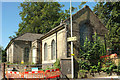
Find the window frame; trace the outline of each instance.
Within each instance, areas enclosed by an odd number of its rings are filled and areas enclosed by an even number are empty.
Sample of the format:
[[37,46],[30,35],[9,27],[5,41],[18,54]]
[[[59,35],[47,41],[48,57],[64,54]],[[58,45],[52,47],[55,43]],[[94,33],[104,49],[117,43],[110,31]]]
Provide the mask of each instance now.
[[[24,58],[24,62],[25,62],[29,62],[29,59],[30,48],[29,47],[25,47],[24,50],[24,56],[23,55]],[[27,54],[29,55],[26,57],[25,57]],[[29,51],[26,50],[27,48],[28,50]],[[26,58],[29,58],[28,59],[27,59]],[[26,54],[26,52],[27,52],[27,53]],[[25,58],[26,60],[26,61],[25,60]]]
[[55,60],[56,58],[56,50],[55,52],[56,48],[55,41],[54,38],[51,42],[51,60]]
[[[48,56],[48,52],[47,43],[45,43],[44,46],[44,61],[47,61]],[[45,58],[45,56],[46,56],[46,57]]]

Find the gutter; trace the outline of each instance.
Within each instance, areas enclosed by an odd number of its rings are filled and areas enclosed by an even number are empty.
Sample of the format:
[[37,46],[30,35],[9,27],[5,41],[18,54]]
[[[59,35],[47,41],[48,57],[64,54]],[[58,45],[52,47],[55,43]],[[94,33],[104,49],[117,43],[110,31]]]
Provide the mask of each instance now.
[[62,25],[65,25],[65,23],[62,24],[54,28],[47,33],[42,37],[39,39],[42,40],[51,35],[64,28],[66,27]]

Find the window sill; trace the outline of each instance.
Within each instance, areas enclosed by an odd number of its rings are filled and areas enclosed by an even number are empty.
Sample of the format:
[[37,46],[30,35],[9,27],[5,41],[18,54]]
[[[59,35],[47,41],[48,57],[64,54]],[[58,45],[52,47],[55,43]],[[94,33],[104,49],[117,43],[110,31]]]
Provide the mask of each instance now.
[[55,63],[57,61],[55,60],[50,60],[48,61],[42,61],[42,65],[44,63]]

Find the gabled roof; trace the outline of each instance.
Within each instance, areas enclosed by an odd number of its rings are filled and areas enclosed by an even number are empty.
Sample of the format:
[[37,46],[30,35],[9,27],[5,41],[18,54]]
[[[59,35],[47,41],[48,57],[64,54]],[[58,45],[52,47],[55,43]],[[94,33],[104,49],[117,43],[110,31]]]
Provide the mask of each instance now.
[[21,35],[12,39],[9,43],[5,49],[6,51],[8,47],[9,49],[9,47],[13,42],[18,40],[21,41],[33,41],[37,39],[39,39],[44,35],[42,34],[30,33],[25,33]]
[[28,41],[33,41],[42,37],[44,35],[42,34],[30,33],[27,33],[23,34],[23,35],[18,37],[15,39],[13,40],[17,40]]
[[[99,24],[100,24],[102,29],[101,30],[105,31],[106,34],[108,31],[108,30],[100,20],[97,16],[89,7],[90,6],[85,5],[83,8],[71,16],[74,17],[79,14],[80,14],[86,9],[90,11],[95,19],[97,20],[95,21],[94,19],[95,24],[97,22],[99,22]],[[68,21],[70,21],[70,17],[68,18],[62,22],[64,22],[64,23]],[[89,19],[90,21],[90,18]]]

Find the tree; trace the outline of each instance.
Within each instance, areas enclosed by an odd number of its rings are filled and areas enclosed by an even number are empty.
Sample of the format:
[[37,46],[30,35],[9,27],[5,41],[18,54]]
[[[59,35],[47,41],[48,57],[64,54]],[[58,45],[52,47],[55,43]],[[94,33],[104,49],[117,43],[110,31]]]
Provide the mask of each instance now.
[[[22,8],[22,11],[18,14],[21,16],[22,22],[19,23],[19,27],[18,32],[15,32],[15,35],[9,37],[10,40],[18,36],[19,35],[20,35],[27,32],[36,33],[42,33],[40,34],[48,32],[50,30],[60,24],[61,20],[64,20],[70,16],[70,9],[64,11],[60,8],[64,7],[64,5],[61,5],[57,2],[44,2],[44,0],[41,2],[24,2],[20,4],[19,8]],[[79,9],[83,6],[86,2],[82,2],[79,6]],[[72,7],[72,12],[73,12],[78,9],[76,7]]]
[[6,59],[7,55],[5,50],[2,50],[2,62],[6,62],[7,60]]
[[78,70],[79,76],[84,77],[85,77],[86,73],[87,72],[91,72],[89,73],[94,72],[92,73],[101,71],[101,61],[100,56],[106,55],[105,54],[106,50],[105,52],[105,44],[101,41],[100,37],[96,36],[98,35],[96,33],[93,37],[93,39],[96,39],[93,41],[89,41],[87,37],[86,39],[83,46],[80,46],[79,58],[76,56],[73,57],[77,60],[77,61],[79,65],[79,72]]
[[30,3],[26,2],[22,2],[24,3],[21,3],[20,7],[22,8],[22,11],[19,13],[22,19],[22,21],[19,25],[19,28],[17,33],[15,34],[19,35],[22,34],[26,32],[41,33],[45,33],[52,29],[53,28],[60,24],[61,20],[62,18],[62,20],[66,19],[68,14],[61,10],[61,8],[64,6],[62,5],[61,5],[57,2],[28,2]]
[[[94,8],[94,10],[93,10],[95,13],[100,19],[105,26],[109,31],[109,32],[106,38],[107,38],[107,40],[109,44],[112,43],[118,43],[120,40],[120,2],[99,2]],[[111,47],[113,47],[115,49],[120,48],[120,44],[112,44]]]
[[83,6],[84,5],[88,2],[81,2],[80,6],[79,4],[79,8],[80,10]]
[[2,46],[0,46],[0,63],[2,59]]
[[[91,61],[89,62],[93,65],[96,65],[98,62],[100,58],[100,56],[105,55],[105,46],[103,42],[101,41],[100,37],[96,36],[98,35],[96,34],[92,37],[96,40],[92,41],[89,41],[86,37],[86,39],[83,46],[81,46],[80,53],[80,55],[79,53],[81,60],[82,58],[85,60]],[[94,61],[93,62],[93,60],[94,60]]]
[[[65,10],[64,12],[61,8],[65,6],[63,5],[61,5],[57,2],[23,2],[19,7],[23,8],[21,9],[23,10],[19,13],[21,17],[22,21],[19,25],[19,28],[17,33],[16,31],[16,35],[20,35],[26,32],[38,33],[42,33],[40,34],[44,33],[48,32],[48,31],[57,26],[60,24],[61,20],[64,20],[70,16],[70,10]],[[72,11],[78,10],[77,9],[76,7],[72,7]],[[82,2],[79,7],[84,5],[87,2]]]
[[6,62],[6,53],[2,46],[0,46],[0,59],[2,62]]

